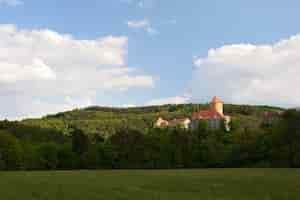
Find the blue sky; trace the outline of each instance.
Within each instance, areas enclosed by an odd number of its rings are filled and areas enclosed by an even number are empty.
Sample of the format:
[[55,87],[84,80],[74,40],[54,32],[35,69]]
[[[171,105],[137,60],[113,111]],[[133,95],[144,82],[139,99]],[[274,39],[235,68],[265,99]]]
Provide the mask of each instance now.
[[[32,43],[19,41],[14,43],[13,38],[9,43],[0,45],[3,51],[9,52],[9,56],[0,56],[0,73],[5,74],[0,81],[0,89],[5,96],[1,103],[10,105],[2,108],[1,118],[17,118],[31,116],[38,116],[61,110],[93,104],[117,106],[193,102],[206,102],[214,95],[218,95],[227,102],[257,104],[267,104],[285,106],[296,106],[300,104],[288,86],[300,82],[294,75],[299,72],[298,43],[300,28],[297,24],[300,17],[300,2],[295,0],[279,1],[264,0],[241,1],[235,0],[221,1],[213,0],[207,1],[191,0],[187,1],[177,0],[90,0],[82,1],[60,0],[45,1],[29,0],[0,0],[0,25],[10,24],[15,27],[11,34],[31,38]],[[116,80],[108,87],[81,87],[79,79],[69,84],[65,80],[60,83],[57,77],[68,76],[68,66],[59,58],[51,60],[52,57],[61,56],[62,52],[56,54],[54,49],[46,49],[47,39],[43,43],[43,48],[37,44],[40,36],[46,34],[46,30],[56,33],[57,37],[72,36],[72,41],[94,41],[109,37],[118,38],[117,46],[110,44],[90,54],[109,52],[122,62],[115,60],[103,63],[99,60],[91,65],[101,65],[100,77],[103,69],[129,69],[133,71],[113,75],[99,80],[96,75],[91,83],[101,85],[103,81]],[[83,54],[79,47],[73,51],[75,57],[83,56],[82,60],[78,61],[70,55],[68,65],[73,65],[69,72],[78,74],[82,69],[82,81],[89,80],[90,71],[84,72],[94,57],[86,57],[86,64],[83,60],[88,50]],[[66,88],[62,91],[45,94],[41,90],[53,91],[49,85],[59,86],[66,84]],[[6,77],[12,77],[10,73],[14,73],[9,66],[14,63],[15,69],[22,72],[11,81]],[[35,48],[48,53],[40,52],[26,57],[26,48]],[[21,53],[14,57],[14,48],[19,49]],[[25,60],[20,63],[16,61],[19,55]],[[267,76],[261,74],[270,74],[270,70],[277,73]],[[65,51],[73,47],[64,45]],[[31,65],[30,72],[23,69]],[[209,52],[210,48],[215,50],[210,56]],[[1,34],[0,29],[0,40],[6,40]],[[282,66],[288,66],[290,73]],[[70,93],[75,87],[78,91]],[[289,54],[283,59],[283,53]],[[57,84],[49,83],[50,79]],[[41,31],[34,35],[33,31]],[[118,79],[124,80],[118,84]],[[46,54],[52,56],[42,57]],[[13,43],[14,47],[8,46]]]

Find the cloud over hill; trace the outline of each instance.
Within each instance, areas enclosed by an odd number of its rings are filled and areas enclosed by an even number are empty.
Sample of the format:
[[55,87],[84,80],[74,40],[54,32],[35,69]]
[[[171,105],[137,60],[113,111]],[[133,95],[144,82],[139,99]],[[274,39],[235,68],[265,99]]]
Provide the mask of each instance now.
[[0,118],[9,117],[37,116],[50,112],[55,112],[73,108],[74,105],[83,106],[93,103],[98,91],[123,91],[133,87],[150,88],[154,86],[154,77],[140,73],[134,68],[127,67],[128,42],[128,38],[124,36],[117,37],[113,36],[100,37],[94,40],[79,40],[68,34],[61,34],[54,31],[45,29],[39,30],[29,30],[19,29],[14,25],[0,25],[0,88],[1,100],[0,105],[1,113]]
[[198,57],[194,58],[194,64],[196,68],[193,79],[190,86],[191,92],[194,99],[199,99],[208,98],[216,94],[220,95],[226,102],[257,104],[270,104],[284,106],[291,106],[300,105],[300,93],[297,91],[300,84],[300,34],[287,38],[272,44],[255,45],[249,44],[237,44],[227,45],[214,49],[209,49],[207,57]]

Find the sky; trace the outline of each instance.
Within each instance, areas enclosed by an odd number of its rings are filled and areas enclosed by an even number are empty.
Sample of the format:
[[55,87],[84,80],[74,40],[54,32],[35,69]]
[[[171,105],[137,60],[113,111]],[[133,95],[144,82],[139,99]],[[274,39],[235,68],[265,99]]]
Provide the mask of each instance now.
[[95,105],[122,107],[188,103],[207,103],[214,95],[218,96],[226,103],[272,105],[286,107],[300,106],[300,93],[298,89],[300,82],[300,27],[298,23],[300,16],[300,1],[294,0],[279,1],[269,0],[262,1],[258,0],[247,1],[239,0],[216,1],[180,0],[90,0],[81,1],[61,0],[42,1],[34,0],[0,0],[0,119],[18,119],[43,116],[47,114]]

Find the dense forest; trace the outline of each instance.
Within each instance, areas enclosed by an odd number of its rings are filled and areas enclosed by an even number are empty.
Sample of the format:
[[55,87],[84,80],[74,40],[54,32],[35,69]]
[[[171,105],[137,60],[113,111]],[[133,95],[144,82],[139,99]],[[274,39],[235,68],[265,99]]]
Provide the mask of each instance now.
[[[183,117],[190,117],[193,112],[207,108],[209,104],[187,104],[183,105],[170,105],[123,109],[99,107],[92,107],[65,112],[47,116],[39,119],[28,119],[20,121],[0,121],[0,169],[6,170],[65,169],[134,169],[138,168],[153,169],[214,167],[300,167],[300,112],[293,110],[285,110],[280,108],[265,106],[231,105],[224,105],[224,112],[232,117],[231,131],[227,132],[223,130],[212,131],[207,128],[207,124],[204,120],[196,130],[187,130],[177,127],[157,129],[152,126],[154,122],[159,116],[168,119]],[[265,112],[271,112],[283,111],[284,115],[268,124],[265,119]]]

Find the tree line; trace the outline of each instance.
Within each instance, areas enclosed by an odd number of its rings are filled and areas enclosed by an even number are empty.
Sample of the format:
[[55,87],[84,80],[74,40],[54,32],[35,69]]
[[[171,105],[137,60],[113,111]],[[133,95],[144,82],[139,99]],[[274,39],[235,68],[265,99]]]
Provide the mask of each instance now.
[[258,127],[254,126],[241,126],[238,120],[233,120],[231,132],[227,132],[223,130],[213,131],[209,130],[205,121],[200,122],[197,130],[186,130],[178,127],[161,129],[151,128],[143,131],[127,127],[120,128],[113,134],[108,137],[103,137],[99,134],[89,134],[74,125],[68,128],[68,134],[58,130],[25,125],[19,122],[0,121],[0,170],[24,170],[85,169],[162,169],[185,168],[214,168],[237,167],[300,167],[300,112],[293,110],[287,110],[280,119],[272,124],[262,124]]

